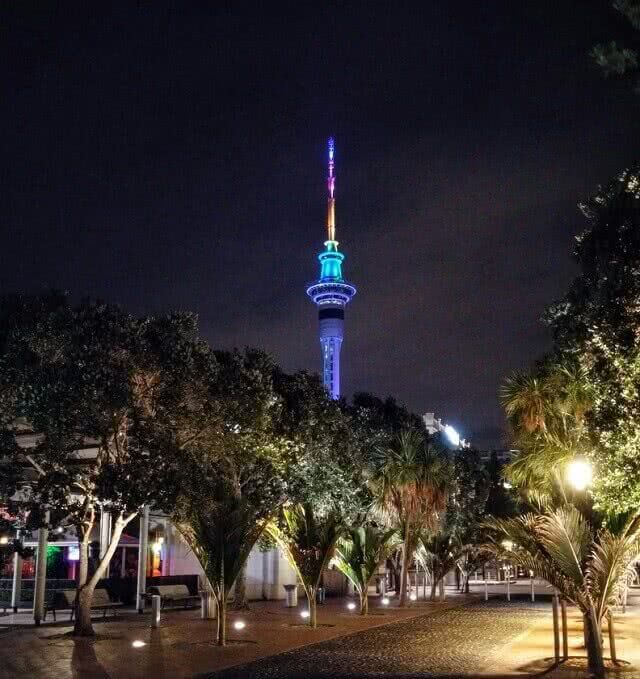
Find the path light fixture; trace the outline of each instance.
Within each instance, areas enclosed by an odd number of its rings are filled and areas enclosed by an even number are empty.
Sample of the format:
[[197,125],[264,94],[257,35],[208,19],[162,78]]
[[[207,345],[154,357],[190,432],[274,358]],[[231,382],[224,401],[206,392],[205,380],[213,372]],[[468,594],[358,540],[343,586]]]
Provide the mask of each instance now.
[[592,480],[593,472],[591,464],[582,458],[576,458],[568,464],[566,475],[569,482],[574,489],[578,491],[583,491],[591,484]]
[[300,614],[302,618],[309,618],[310,614],[311,613],[307,610],[303,610]]
[[417,600],[417,596],[416,593],[411,593],[410,598],[411,601],[415,601]]
[[233,623],[233,625],[234,629],[239,631],[244,629],[246,627],[246,623],[242,620],[238,620]]
[[354,610],[356,609],[356,605],[354,602],[350,602],[347,604],[347,608],[350,610]]
[[145,642],[141,640],[134,640],[131,645],[132,645],[133,648],[141,648],[145,646],[146,646],[146,642]]
[[389,605],[390,601],[390,600],[387,596],[383,597],[381,601],[382,605]]

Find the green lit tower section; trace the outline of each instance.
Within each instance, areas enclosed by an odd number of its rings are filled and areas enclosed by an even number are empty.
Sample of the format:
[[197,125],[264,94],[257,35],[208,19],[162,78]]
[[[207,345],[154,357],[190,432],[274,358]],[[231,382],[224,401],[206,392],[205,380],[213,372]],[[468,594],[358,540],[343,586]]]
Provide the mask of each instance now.
[[328,200],[327,229],[328,237],[324,244],[325,248],[318,256],[320,264],[320,278],[307,287],[307,294],[318,307],[320,338],[322,357],[322,374],[324,386],[333,399],[340,398],[340,355],[344,332],[344,309],[356,293],[356,288],[343,278],[342,269],[344,255],[338,251],[338,243],[335,236],[335,153],[334,140],[330,138],[328,144]]

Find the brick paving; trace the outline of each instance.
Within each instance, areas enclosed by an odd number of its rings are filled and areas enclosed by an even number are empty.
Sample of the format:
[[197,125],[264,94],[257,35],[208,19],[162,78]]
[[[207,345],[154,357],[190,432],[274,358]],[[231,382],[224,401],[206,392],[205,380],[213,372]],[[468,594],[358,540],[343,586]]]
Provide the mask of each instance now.
[[[67,635],[72,629],[67,619],[36,628],[23,624],[7,625],[12,616],[0,619],[0,679],[148,679],[190,679],[232,666],[248,664],[258,659],[395,621],[417,617],[431,611],[442,611],[478,598],[451,594],[446,603],[414,602],[408,609],[398,609],[394,600],[388,607],[381,607],[377,596],[371,598],[371,615],[364,617],[346,609],[346,599],[330,599],[318,612],[320,626],[315,630],[301,624],[300,611],[306,607],[302,601],[299,608],[285,608],[283,601],[253,602],[250,611],[229,612],[230,645],[222,649],[213,644],[216,620],[201,620],[198,610],[163,611],[161,628],[150,629],[150,616],[124,610],[117,617],[95,622],[96,639],[75,640]],[[233,622],[239,619],[246,621],[246,628],[241,631],[233,630]],[[131,645],[135,641],[143,641],[146,645],[136,648]]]
[[459,608],[435,612],[415,618],[363,631],[208,675],[206,679],[272,679],[282,677],[294,679],[311,678],[326,679],[390,677],[460,676],[482,673],[492,674],[493,665],[502,666],[498,653],[507,643],[528,630],[540,619],[548,615],[548,604],[511,603],[490,601]]

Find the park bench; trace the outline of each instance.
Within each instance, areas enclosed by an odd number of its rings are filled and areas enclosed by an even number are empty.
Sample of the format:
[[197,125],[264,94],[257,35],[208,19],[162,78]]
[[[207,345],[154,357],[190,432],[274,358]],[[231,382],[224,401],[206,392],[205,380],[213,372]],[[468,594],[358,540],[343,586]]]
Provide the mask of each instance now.
[[[54,621],[56,621],[56,611],[65,610],[70,610],[70,620],[73,620],[75,612],[75,602],[76,590],[60,590],[55,592],[50,601],[45,605],[44,614],[44,620],[46,620],[47,613],[51,611],[53,615]],[[123,605],[121,602],[112,602],[109,597],[108,592],[104,589],[96,589],[93,594],[91,608],[91,610],[102,610],[104,619],[108,610],[113,610],[115,616],[115,609]]]
[[186,609],[191,602],[197,604],[200,599],[200,595],[192,595],[185,584],[175,584],[173,585],[160,585],[150,586],[147,590],[145,598],[150,600],[152,595],[159,595],[161,598],[161,607],[164,608],[168,604],[184,603]]

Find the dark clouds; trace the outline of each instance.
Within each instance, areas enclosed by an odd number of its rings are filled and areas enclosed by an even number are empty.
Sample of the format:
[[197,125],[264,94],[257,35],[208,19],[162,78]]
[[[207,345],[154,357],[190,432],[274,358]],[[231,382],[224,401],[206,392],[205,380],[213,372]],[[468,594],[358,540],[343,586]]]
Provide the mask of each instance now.
[[418,411],[436,411],[481,443],[499,442],[502,421],[496,395],[501,378],[546,349],[547,337],[538,319],[547,303],[561,294],[570,279],[572,237],[582,227],[575,203],[638,155],[638,103],[625,84],[603,80],[588,61],[588,48],[622,28],[606,1],[522,3],[500,0],[488,3],[360,2],[295,3],[117,3],[96,10],[90,3],[21,4],[3,11],[0,40],[0,120],[4,145],[0,205],[0,290],[38,290],[50,285],[119,302],[139,312],[177,308],[197,310],[204,331],[216,346],[255,344],[269,349],[288,368],[319,366],[316,317],[303,285],[318,274],[315,257],[324,237],[326,136],[337,138],[338,237],[347,256],[345,272],[360,290],[348,311],[343,367],[344,391],[363,390],[394,394]]

